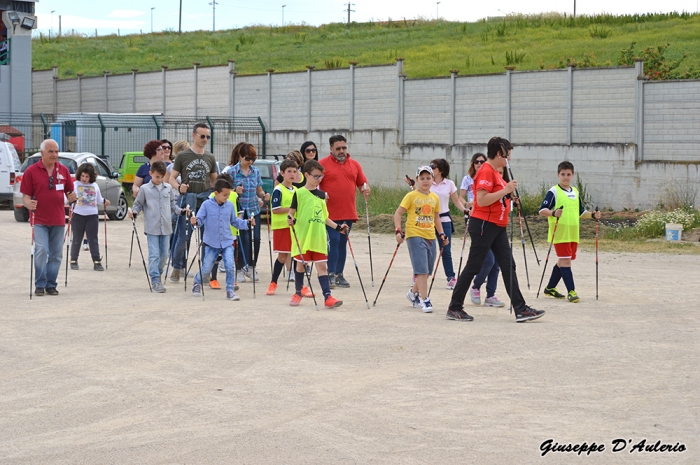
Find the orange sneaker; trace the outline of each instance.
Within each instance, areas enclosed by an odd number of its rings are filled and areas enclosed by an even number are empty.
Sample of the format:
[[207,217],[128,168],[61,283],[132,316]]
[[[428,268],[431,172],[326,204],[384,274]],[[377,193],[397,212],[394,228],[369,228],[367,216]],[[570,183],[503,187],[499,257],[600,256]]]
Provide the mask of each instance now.
[[302,299],[303,298],[299,295],[295,293],[292,297],[289,304],[291,306],[297,306],[301,303]]
[[314,295],[307,286],[303,286],[301,292],[303,296],[304,297],[309,298],[313,298],[314,296]]
[[210,280],[209,283],[210,288],[215,289],[221,289],[221,287],[218,281],[219,280]]
[[276,284],[278,283],[271,282],[268,287],[266,294],[269,295],[274,295],[278,285]]
[[336,308],[342,305],[343,303],[342,301],[338,300],[333,297],[329,295],[326,299],[324,304],[325,308]]

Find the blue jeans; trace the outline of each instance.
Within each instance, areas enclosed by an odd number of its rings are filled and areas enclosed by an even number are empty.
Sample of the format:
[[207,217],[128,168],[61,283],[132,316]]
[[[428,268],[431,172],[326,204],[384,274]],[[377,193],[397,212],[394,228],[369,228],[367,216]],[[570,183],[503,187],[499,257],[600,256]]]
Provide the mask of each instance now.
[[[449,244],[443,247],[442,254],[442,261],[445,274],[448,282],[456,276],[454,271],[451,251],[453,228],[453,222],[443,222],[442,225],[444,233],[449,240]],[[438,237],[438,244],[440,242]]]
[[[327,264],[328,268],[328,273],[342,274],[345,266],[347,251],[347,235],[343,234],[328,226],[326,226],[328,242],[328,260]],[[351,220],[338,220],[340,221],[335,221],[338,225],[347,224],[348,226],[348,232],[352,229],[353,221]]]
[[[260,213],[257,213],[254,217],[256,223],[252,231],[252,239],[250,230],[239,230],[240,238],[240,246],[242,254],[239,254],[238,269],[241,269],[246,264],[253,266],[257,265],[257,259],[259,254],[261,238],[260,233],[261,235]],[[248,212],[244,211],[243,218],[245,219],[249,218]],[[253,251],[251,248],[251,238],[253,243],[254,249]],[[252,257],[251,256],[251,249],[252,250]]]
[[167,260],[170,242],[170,235],[153,235],[147,234],[148,254],[148,272],[152,283],[160,282],[160,277],[164,270]]
[[495,295],[500,267],[496,262],[493,252],[489,250],[484,261],[484,263],[478,275],[474,278],[473,287],[479,290],[488,276],[487,287],[487,298]]
[[35,288],[57,288],[57,279],[62,259],[63,234],[64,236],[65,226],[46,226],[38,224],[34,226],[35,248],[34,262],[35,274]]
[[[233,246],[228,246],[224,248],[217,248],[206,245],[204,248],[204,259],[202,263],[202,272],[208,282],[210,274],[215,262],[221,252],[226,271],[226,291],[234,292],[235,265],[233,256]],[[196,284],[202,284],[202,277],[199,271],[195,276],[194,280]]]
[[[190,222],[184,216],[178,223],[174,233],[175,236],[172,257],[173,269],[182,269],[186,267],[185,258],[185,250],[189,245],[192,235],[193,228]],[[184,208],[188,205],[195,216],[202,202],[208,198],[212,191],[210,190],[197,194],[189,192],[180,196],[180,207]]]

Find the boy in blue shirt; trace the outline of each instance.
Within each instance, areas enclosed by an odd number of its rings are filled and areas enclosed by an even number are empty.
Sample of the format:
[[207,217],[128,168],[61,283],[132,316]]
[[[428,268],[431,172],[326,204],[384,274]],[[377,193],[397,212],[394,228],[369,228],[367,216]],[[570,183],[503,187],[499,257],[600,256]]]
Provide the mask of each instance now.
[[[192,226],[205,226],[203,241],[204,258],[202,264],[202,270],[205,270],[207,280],[217,258],[221,253],[226,271],[226,297],[230,300],[236,301],[241,299],[235,293],[234,288],[235,266],[233,252],[233,237],[230,226],[247,230],[256,224],[254,218],[244,220],[237,218],[234,204],[228,201],[233,185],[225,179],[218,178],[214,187],[214,197],[208,199],[203,202],[196,216],[192,216],[191,220]],[[201,295],[202,276],[200,271],[195,277],[192,292],[195,297]]]

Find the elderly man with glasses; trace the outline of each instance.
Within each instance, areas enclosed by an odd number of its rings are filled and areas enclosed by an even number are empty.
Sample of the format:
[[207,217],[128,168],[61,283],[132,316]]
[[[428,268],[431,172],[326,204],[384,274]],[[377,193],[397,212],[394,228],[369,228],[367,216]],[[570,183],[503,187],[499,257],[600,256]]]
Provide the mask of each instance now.
[[[217,167],[214,155],[205,148],[211,138],[209,125],[203,123],[197,123],[193,130],[193,142],[190,148],[180,151],[175,159],[169,181],[172,187],[180,193],[180,207],[185,208],[188,204],[191,210],[196,212],[203,201],[207,199],[213,191],[212,187],[216,181],[217,175]],[[185,228],[192,227],[185,221],[180,221],[176,227],[174,249],[172,253],[173,271],[170,278],[171,282],[178,282],[183,271],[186,267],[185,258],[186,239],[192,235],[185,235]],[[181,177],[182,182],[178,183],[178,176]]]
[[76,201],[73,182],[68,168],[58,162],[59,148],[55,140],[49,139],[43,141],[40,147],[42,158],[24,171],[21,187],[24,205],[30,212],[30,218],[34,231],[35,253],[34,258],[35,280],[35,296],[58,295],[57,280],[62,258],[62,250],[65,222],[64,197],[71,203]]

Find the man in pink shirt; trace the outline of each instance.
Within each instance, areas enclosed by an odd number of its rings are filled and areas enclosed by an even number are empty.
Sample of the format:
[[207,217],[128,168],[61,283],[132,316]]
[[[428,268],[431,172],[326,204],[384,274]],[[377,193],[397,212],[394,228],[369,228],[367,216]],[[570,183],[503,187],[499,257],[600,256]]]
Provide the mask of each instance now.
[[70,203],[77,201],[73,183],[69,170],[58,161],[59,150],[58,145],[54,140],[48,139],[41,142],[41,159],[27,168],[23,175],[20,189],[23,196],[23,204],[30,212],[34,227],[34,232],[36,252],[34,260],[35,274],[35,295],[40,296],[47,295],[58,295],[57,284],[57,278],[61,263],[63,239],[65,223],[64,194]]
[[[331,151],[330,155],[320,160],[325,169],[323,178],[319,187],[323,191],[327,193],[327,206],[329,214],[329,218],[339,225],[347,224],[350,231],[354,222],[358,220],[356,208],[356,189],[360,189],[361,193],[367,201],[370,194],[370,189],[361,166],[356,160],[352,159],[347,151],[347,140],[341,135],[333,135],[329,140]],[[346,258],[347,242],[347,236],[327,227],[329,245],[328,250],[328,270],[331,287],[339,286],[344,288],[351,287],[343,275]]]

